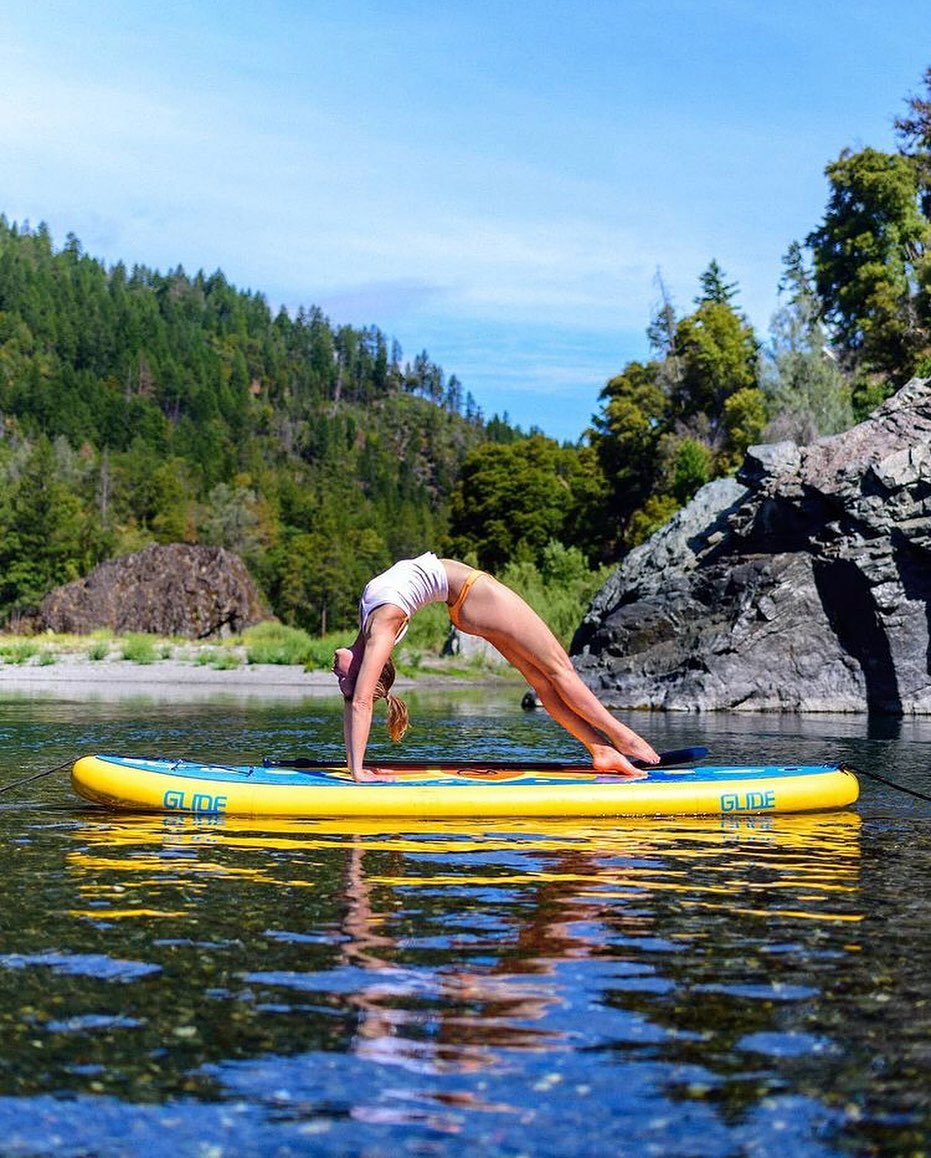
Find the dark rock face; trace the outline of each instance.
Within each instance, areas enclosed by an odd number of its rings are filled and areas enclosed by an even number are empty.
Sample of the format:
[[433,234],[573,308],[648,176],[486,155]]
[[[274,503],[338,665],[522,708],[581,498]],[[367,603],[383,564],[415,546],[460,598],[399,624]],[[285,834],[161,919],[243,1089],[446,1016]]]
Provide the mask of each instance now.
[[571,647],[581,677],[610,706],[694,710],[868,711],[893,714],[931,712],[931,379],[914,379],[857,427],[802,448],[786,443],[751,448],[739,477],[709,484],[652,539],[630,553],[597,596]]
[[173,544],[150,546],[137,553],[103,563],[83,578],[50,592],[42,602],[32,626],[36,630],[83,634],[99,629],[109,629],[117,633],[140,632],[187,638],[205,638],[238,633],[248,626],[270,618],[259,593],[240,558],[221,548]]

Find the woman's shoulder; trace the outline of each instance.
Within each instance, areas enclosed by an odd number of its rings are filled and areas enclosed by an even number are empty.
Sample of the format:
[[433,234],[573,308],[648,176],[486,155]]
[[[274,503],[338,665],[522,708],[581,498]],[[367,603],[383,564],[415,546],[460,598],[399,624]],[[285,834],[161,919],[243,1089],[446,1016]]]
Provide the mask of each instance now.
[[365,632],[367,640],[372,640],[382,634],[390,635],[393,641],[398,627],[407,621],[408,617],[402,608],[394,604],[387,602],[378,605],[371,611],[366,621]]

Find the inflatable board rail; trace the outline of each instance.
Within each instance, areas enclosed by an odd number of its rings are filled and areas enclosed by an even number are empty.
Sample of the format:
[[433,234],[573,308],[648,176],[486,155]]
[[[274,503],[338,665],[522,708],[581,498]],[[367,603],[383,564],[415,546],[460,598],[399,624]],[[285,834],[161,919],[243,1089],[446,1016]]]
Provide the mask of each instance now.
[[597,774],[590,768],[561,764],[524,764],[409,762],[379,766],[391,778],[375,783],[355,783],[344,766],[303,761],[226,765],[186,760],[99,754],[80,757],[72,768],[72,787],[83,798],[111,809],[256,817],[391,817],[450,818],[665,816],[803,812],[843,808],[858,800],[859,787],[856,775],[843,765],[722,765],[657,767],[638,779]]

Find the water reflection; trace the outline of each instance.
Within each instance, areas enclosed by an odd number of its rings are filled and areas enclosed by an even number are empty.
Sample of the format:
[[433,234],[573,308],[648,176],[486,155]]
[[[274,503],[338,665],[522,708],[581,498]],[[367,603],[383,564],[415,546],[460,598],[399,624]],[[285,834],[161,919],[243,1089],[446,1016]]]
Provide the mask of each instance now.
[[[860,819],[853,812],[834,815],[615,823],[450,824],[440,835],[424,824],[393,833],[373,822],[284,821],[261,826],[227,819],[181,817],[95,820],[74,828],[67,863],[77,891],[70,915],[102,929],[132,919],[146,928],[164,922],[177,938],[229,926],[246,898],[264,914],[262,957],[272,966],[240,974],[250,993],[238,997],[271,1016],[312,1000],[332,1012],[338,1006],[349,1033],[347,1048],[372,1061],[430,1072],[469,1071],[499,1065],[501,1051],[565,1048],[579,1041],[579,1028],[567,1035],[556,1013],[580,986],[593,1004],[636,1006],[652,1026],[669,1020],[663,1012],[672,992],[700,994],[703,1008],[715,1006],[715,993],[785,1002],[793,993],[772,983],[773,961],[745,966],[748,941],[771,940],[775,925],[791,927],[791,942],[800,947],[801,928],[812,926],[823,940],[834,925],[852,937],[862,916],[857,899]],[[729,949],[745,958],[744,987],[738,994],[727,967]],[[605,1044],[599,1026],[582,1033],[589,1046]],[[747,970],[759,969],[758,992],[745,987]],[[716,981],[708,980],[706,950],[712,953]],[[600,967],[583,973],[582,961],[597,961]],[[309,948],[318,967],[306,967]]]
[[[919,884],[930,870],[926,805],[866,779],[856,812],[812,816],[653,821],[414,825],[403,822],[238,822],[211,818],[114,816],[76,803],[65,782],[48,778],[5,796],[0,812],[0,1133],[9,1152],[125,1154],[129,1136],[136,1152],[447,1154],[736,1154],[921,1153],[929,1129],[927,904]],[[280,755],[341,742],[339,710],[317,701],[302,705],[137,706],[0,704],[9,779],[37,772],[88,749]],[[931,724],[909,718],[884,731],[857,717],[669,717],[646,720],[642,729],[666,749],[703,741],[727,761],[841,759],[931,793]],[[419,703],[417,751],[567,758],[560,732],[540,716],[475,698],[467,704]]]
[[[66,1091],[70,1099],[116,1099],[113,1105],[197,1103],[221,1140],[210,1103],[245,1107],[266,1152],[302,1137],[326,1138],[343,1153],[399,1131],[409,1138],[462,1137],[513,1151],[527,1135],[553,1141],[549,1152],[569,1152],[580,1135],[599,1140],[584,1153],[632,1153],[661,1137],[664,1153],[691,1153],[685,1139],[697,1131],[710,1155],[770,1144],[788,1131],[800,1153],[817,1153],[810,1140],[865,1128],[865,1076],[877,1054],[878,1016],[902,1022],[897,995],[921,996],[920,971],[895,968],[877,990],[877,947],[864,937],[863,847],[859,814],[571,822],[405,824],[402,832],[376,821],[241,821],[212,817],[134,817],[85,809],[10,830],[19,844],[7,876],[6,939],[0,959],[0,1014],[6,1031],[0,1095]],[[45,908],[9,905],[39,890]],[[899,1057],[895,1080],[914,1083],[906,1058]],[[912,1058],[924,1040],[915,1023]]]
[[[432,1134],[458,1133],[474,1115],[495,1120],[499,1137],[515,1139],[528,1127],[567,1141],[572,1131],[593,1128],[607,1147],[616,1117],[641,1117],[676,1137],[686,1123],[710,1140],[706,1153],[728,1153],[738,1135],[792,1129],[841,1129],[846,1104],[806,1078],[849,1050],[848,1028],[831,1010],[830,984],[856,967],[862,918],[860,820],[853,812],[807,816],[611,822],[532,822],[434,827],[406,822],[401,833],[376,822],[283,821],[274,823],[186,817],[94,817],[69,829],[70,915],[94,945],[114,930],[160,966],[161,981],[118,1008],[99,999],[70,1034],[45,1023],[65,1055],[71,1088],[82,1088],[80,1064],[67,1042],[97,1034],[89,1018],[123,1017],[105,1028],[112,1050],[106,1072],[93,1074],[96,1084],[141,1095],[147,1066],[118,1042],[146,1038],[162,1091],[247,1101],[275,1120],[323,1129],[416,1127]],[[789,1089],[794,1100],[775,1109]]]

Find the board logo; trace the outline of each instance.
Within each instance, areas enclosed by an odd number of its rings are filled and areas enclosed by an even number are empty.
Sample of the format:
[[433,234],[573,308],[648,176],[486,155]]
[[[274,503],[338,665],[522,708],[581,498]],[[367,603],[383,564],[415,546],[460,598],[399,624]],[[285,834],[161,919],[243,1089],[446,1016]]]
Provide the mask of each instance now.
[[195,813],[225,813],[227,805],[227,795],[215,795],[199,792],[192,792],[189,797],[185,790],[171,789],[165,792],[163,799],[163,807],[169,811],[179,811]]
[[725,793],[720,796],[720,803],[721,811],[725,813],[742,812],[755,812],[776,809],[776,794],[774,788],[764,791],[749,791],[741,793]]

